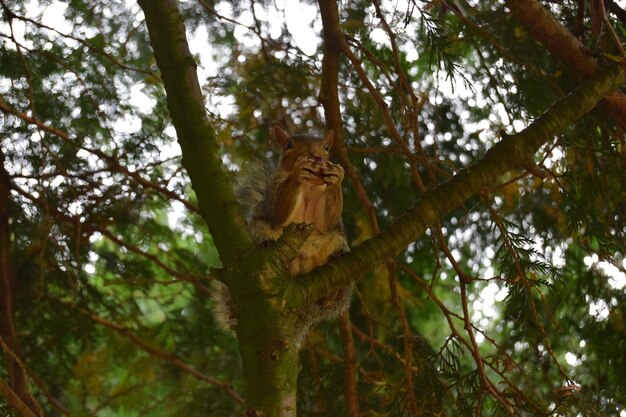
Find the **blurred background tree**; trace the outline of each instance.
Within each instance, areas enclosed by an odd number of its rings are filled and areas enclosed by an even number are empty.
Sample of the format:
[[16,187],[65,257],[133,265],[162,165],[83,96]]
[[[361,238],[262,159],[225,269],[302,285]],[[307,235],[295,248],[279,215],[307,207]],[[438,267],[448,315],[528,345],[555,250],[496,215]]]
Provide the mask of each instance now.
[[[218,330],[211,314],[211,271],[222,263],[197,209],[166,107],[165,96],[139,6],[133,1],[0,0],[2,19],[0,23],[0,231],[2,271],[0,283],[0,413],[4,415],[223,416],[242,415],[242,378],[236,339]],[[301,354],[298,400],[299,416],[504,415],[626,415],[626,277],[625,273],[626,159],[626,101],[622,90],[550,141],[537,153],[535,163],[509,174],[453,212],[394,260],[359,281],[348,321],[326,323],[310,334]],[[611,0],[517,1],[380,1],[339,3],[340,28],[353,56],[343,53],[339,71],[339,99],[347,152],[335,156],[353,171],[345,183],[344,221],[352,247],[386,228],[425,193],[479,159],[502,137],[518,132],[598,68],[623,60],[626,20],[625,3]],[[278,123],[295,132],[324,132],[325,114],[319,99],[323,56],[322,21],[317,2],[187,0],[179,3],[198,68],[208,113],[227,166],[234,175],[247,161],[277,157],[268,129]],[[550,29],[563,36],[560,46],[550,43]],[[568,42],[577,42],[577,51],[566,55]]]

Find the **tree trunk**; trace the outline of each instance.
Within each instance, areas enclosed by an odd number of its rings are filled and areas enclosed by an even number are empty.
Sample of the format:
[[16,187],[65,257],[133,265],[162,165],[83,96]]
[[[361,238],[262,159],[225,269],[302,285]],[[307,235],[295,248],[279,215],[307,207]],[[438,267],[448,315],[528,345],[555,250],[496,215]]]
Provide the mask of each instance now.
[[299,357],[298,348],[293,341],[295,337],[295,332],[284,332],[276,322],[274,326],[267,326],[267,322],[252,318],[254,321],[250,322],[253,328],[238,334],[240,352],[245,381],[246,417],[295,417],[297,413],[296,409],[297,379],[299,368]]

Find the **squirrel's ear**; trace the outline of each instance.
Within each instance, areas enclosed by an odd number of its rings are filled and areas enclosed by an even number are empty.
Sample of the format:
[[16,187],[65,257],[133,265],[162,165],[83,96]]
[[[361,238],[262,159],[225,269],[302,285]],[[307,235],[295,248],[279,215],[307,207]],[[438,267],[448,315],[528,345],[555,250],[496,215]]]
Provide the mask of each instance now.
[[289,135],[279,126],[275,126],[273,129],[273,131],[276,141],[283,150],[286,146],[290,139]]
[[330,129],[332,130],[329,130],[324,139],[325,144],[326,144],[329,150],[331,146],[332,146],[335,134],[334,130]]

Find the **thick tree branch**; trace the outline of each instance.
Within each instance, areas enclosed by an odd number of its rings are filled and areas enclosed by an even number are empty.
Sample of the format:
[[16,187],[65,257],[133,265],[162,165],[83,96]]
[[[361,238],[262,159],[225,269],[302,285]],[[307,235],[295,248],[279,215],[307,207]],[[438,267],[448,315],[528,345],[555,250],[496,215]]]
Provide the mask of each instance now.
[[138,0],[145,14],[147,26],[156,61],[159,66],[167,95],[167,104],[183,155],[183,164],[188,173],[198,199],[199,211],[209,228],[223,262],[227,265],[236,265],[243,253],[253,247],[253,242],[248,232],[238,204],[235,198],[229,178],[222,164],[214,133],[208,121],[196,72],[196,63],[188,47],[184,25],[174,0]]
[[555,135],[593,109],[601,99],[624,84],[626,77],[623,69],[616,64],[597,73],[565,97],[554,104],[542,115],[524,130],[514,135],[504,137],[502,141],[492,147],[481,160],[422,196],[421,200],[403,214],[388,228],[375,237],[355,248],[349,253],[298,279],[287,289],[286,300],[290,305],[295,306],[311,303],[336,289],[358,279],[389,258],[396,256],[430,226],[434,225],[445,215],[485,187],[494,184],[498,178],[509,171],[523,166],[530,162],[538,149]]
[[[579,40],[556,20],[537,0],[507,0],[506,4],[514,15],[531,35],[538,41],[542,43],[551,54],[562,62],[564,67],[577,82],[581,83],[601,69],[591,54]],[[605,98],[599,105],[600,109],[604,112],[618,125],[623,129],[626,129],[626,95],[619,91],[614,91]]]

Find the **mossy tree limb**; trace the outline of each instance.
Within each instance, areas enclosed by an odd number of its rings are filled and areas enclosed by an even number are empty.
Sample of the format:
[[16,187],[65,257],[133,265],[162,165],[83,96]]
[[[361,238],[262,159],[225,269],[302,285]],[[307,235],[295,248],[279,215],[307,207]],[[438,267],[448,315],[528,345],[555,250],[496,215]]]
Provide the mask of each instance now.
[[626,80],[624,69],[620,66],[614,65],[598,72],[565,97],[552,105],[548,110],[522,131],[516,134],[504,136],[502,140],[487,151],[484,157],[473,165],[461,171],[449,180],[432,190],[425,193],[418,202],[378,235],[355,248],[349,253],[298,279],[290,288],[286,299],[295,306],[305,304],[358,279],[388,259],[396,256],[413,241],[453,209],[460,206],[469,198],[485,187],[495,184],[500,176],[514,169],[522,167],[532,161],[534,155],[540,147],[577,120],[590,111],[606,96],[624,84]]
[[309,228],[290,229],[272,248],[256,248],[253,244],[233,193],[229,179],[222,165],[214,133],[207,118],[196,72],[196,64],[188,48],[184,26],[174,0],[140,0],[157,63],[160,68],[167,96],[167,104],[183,155],[183,165],[187,171],[198,199],[199,211],[209,228],[223,263],[223,269],[220,278],[228,285],[238,316],[237,334],[245,379],[245,395],[248,415],[295,416],[296,387],[298,370],[298,347],[292,342],[295,338],[295,316],[286,314],[285,303],[274,295],[285,293],[279,285],[287,280],[285,257],[293,257],[309,232]]
[[251,249],[253,244],[236,200],[227,174],[222,164],[215,134],[208,121],[196,72],[196,63],[189,49],[185,33],[185,28],[177,8],[175,0],[138,0],[146,16],[146,23],[157,63],[159,67],[167,94],[167,104],[182,152],[183,164],[191,180],[192,186],[197,196],[200,214],[207,224],[220,254],[223,264],[235,265],[243,253]]

